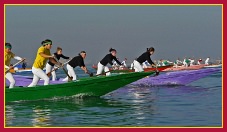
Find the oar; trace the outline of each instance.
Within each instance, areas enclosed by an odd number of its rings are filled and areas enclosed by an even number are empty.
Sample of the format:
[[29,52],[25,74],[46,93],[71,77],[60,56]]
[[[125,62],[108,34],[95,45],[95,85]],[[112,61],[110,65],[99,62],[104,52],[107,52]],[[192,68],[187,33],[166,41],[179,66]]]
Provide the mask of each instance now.
[[[155,66],[156,70],[155,70],[155,75],[153,77],[160,75],[159,74],[159,69],[158,71],[157,66]],[[154,70],[147,70],[146,72],[154,71]]]
[[63,70],[68,77],[68,80],[69,82],[72,81],[73,77],[69,76],[68,72],[66,71],[64,67],[62,67]]
[[156,69],[155,73],[156,71],[156,76],[159,75],[159,70],[157,69],[157,65],[155,65]]
[[11,69],[18,65],[20,63],[24,61],[25,59],[23,57],[23,59],[19,61],[12,66],[12,68],[7,69],[5,72],[5,74],[9,72],[10,70]]
[[[56,70],[61,67],[65,73],[68,77],[68,81],[72,81],[73,77],[69,76],[68,72],[65,70],[64,65],[68,63],[68,62],[71,60],[67,61],[67,63],[64,63],[63,66],[56,67],[58,68],[56,69],[55,67],[55,71]],[[59,63],[58,59],[56,59],[56,57],[53,58]],[[50,74],[54,69],[52,71],[47,74]],[[50,76],[51,75],[49,75],[49,76]]]
[[[51,71],[48,73],[47,74],[48,78],[49,77],[51,76],[51,72],[58,70],[60,67],[61,66],[58,66],[56,67]],[[70,60],[71,62],[71,59],[67,61],[67,62],[63,63],[63,67],[64,65],[69,63]]]
[[91,77],[93,77],[93,73],[89,71],[86,73]]
[[110,71],[107,71],[103,73],[95,75],[96,76],[102,75],[112,71],[113,70],[108,70]]

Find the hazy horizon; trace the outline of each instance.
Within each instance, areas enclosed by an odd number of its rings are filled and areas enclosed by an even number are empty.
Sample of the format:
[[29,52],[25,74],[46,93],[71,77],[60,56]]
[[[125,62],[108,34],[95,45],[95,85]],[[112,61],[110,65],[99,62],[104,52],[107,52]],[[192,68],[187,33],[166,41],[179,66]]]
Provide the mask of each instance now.
[[80,51],[85,50],[87,53],[86,64],[91,64],[96,63],[102,59],[108,52],[111,47],[117,50],[117,56],[121,61],[126,57],[129,64],[135,58],[142,54],[149,47],[153,46],[155,49],[155,54],[151,56],[151,60],[164,59],[169,59],[173,61],[179,57],[182,59],[186,57],[202,58],[211,57],[211,59],[221,59],[222,55],[222,6],[6,6],[6,42],[13,44],[12,52],[19,56],[27,58],[29,64],[31,65],[35,58],[37,50],[41,45],[41,40],[50,39],[54,42],[50,53],[54,53],[58,46],[62,47],[64,55],[72,57],[77,55]]

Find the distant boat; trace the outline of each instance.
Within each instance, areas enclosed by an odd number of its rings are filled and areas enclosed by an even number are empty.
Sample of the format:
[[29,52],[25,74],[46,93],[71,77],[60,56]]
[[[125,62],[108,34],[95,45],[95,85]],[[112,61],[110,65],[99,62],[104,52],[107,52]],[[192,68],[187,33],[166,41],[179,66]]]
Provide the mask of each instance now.
[[202,68],[206,65],[203,64],[201,65],[194,65],[186,67],[184,66],[180,66],[176,68],[177,67],[166,68],[168,69],[162,70],[165,71],[174,71],[187,70],[197,70]]
[[[123,73],[132,72],[136,72],[134,71],[136,70],[125,67],[121,67],[123,68],[119,67],[116,69],[110,68],[108,69],[112,72],[110,73]],[[162,71],[168,68],[172,67],[172,65],[167,65],[169,66],[158,66],[157,69],[158,71]],[[156,68],[154,67],[150,67],[148,68],[144,68],[144,70],[145,72],[156,71]],[[91,67],[97,70],[97,66],[95,65],[94,65]]]
[[209,68],[222,67],[222,64],[214,64],[212,65],[207,65],[203,67],[208,68]]

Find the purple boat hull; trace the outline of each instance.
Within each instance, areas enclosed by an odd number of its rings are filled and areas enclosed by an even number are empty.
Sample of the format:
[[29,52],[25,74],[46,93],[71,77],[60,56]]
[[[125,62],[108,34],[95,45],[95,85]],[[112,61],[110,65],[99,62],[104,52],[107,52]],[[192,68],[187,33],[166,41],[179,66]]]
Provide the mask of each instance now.
[[199,79],[207,76],[214,73],[220,72],[223,69],[219,68],[204,68],[206,69],[192,70],[179,71],[173,72],[168,72],[161,74],[157,76],[152,76],[145,78],[139,80],[130,84],[131,85],[148,86],[152,86],[169,85],[185,85],[190,83]]
[[[173,72],[168,72],[161,74],[157,76],[152,76],[145,78],[139,80],[130,84],[130,85],[134,85],[151,86],[170,85],[185,85],[192,82],[204,77],[205,77],[211,74],[221,71],[221,68],[207,68],[203,69],[195,70],[177,71]],[[27,76],[15,75],[14,76],[16,82],[15,86],[20,86],[27,87],[32,81],[32,77]],[[50,81],[50,84],[58,84],[65,83],[64,81],[60,81],[63,79],[60,79],[56,81]],[[41,79],[38,84],[39,85],[43,85],[44,83],[43,79],[42,81]],[[7,87],[9,85],[9,81],[7,80],[6,79],[6,83]]]
[[[16,82],[15,86],[27,87],[31,82],[32,82],[33,78],[29,76],[15,75],[14,74],[14,78]],[[50,79],[50,84],[58,84],[65,83],[67,82],[61,81],[62,79],[59,80],[55,81],[51,81]],[[38,84],[36,85],[43,85],[44,83],[44,81],[43,80],[39,80]],[[8,80],[6,78],[6,85],[9,86],[9,84],[10,84]]]

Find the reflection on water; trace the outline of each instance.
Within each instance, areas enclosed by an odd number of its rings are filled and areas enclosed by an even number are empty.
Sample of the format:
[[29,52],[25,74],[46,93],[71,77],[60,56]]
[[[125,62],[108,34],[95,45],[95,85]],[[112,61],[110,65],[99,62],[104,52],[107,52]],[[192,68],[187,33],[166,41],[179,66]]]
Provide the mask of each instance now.
[[13,120],[15,117],[15,113],[12,107],[12,106],[7,105],[5,108],[6,108],[5,111],[5,115],[6,119],[5,117],[6,123],[6,125],[10,125],[8,126],[13,125]]
[[51,125],[50,123],[51,119],[50,114],[51,114],[51,110],[50,109],[40,108],[39,106],[35,106],[33,109],[32,120],[32,122],[31,120],[33,126],[36,127],[47,126]]

